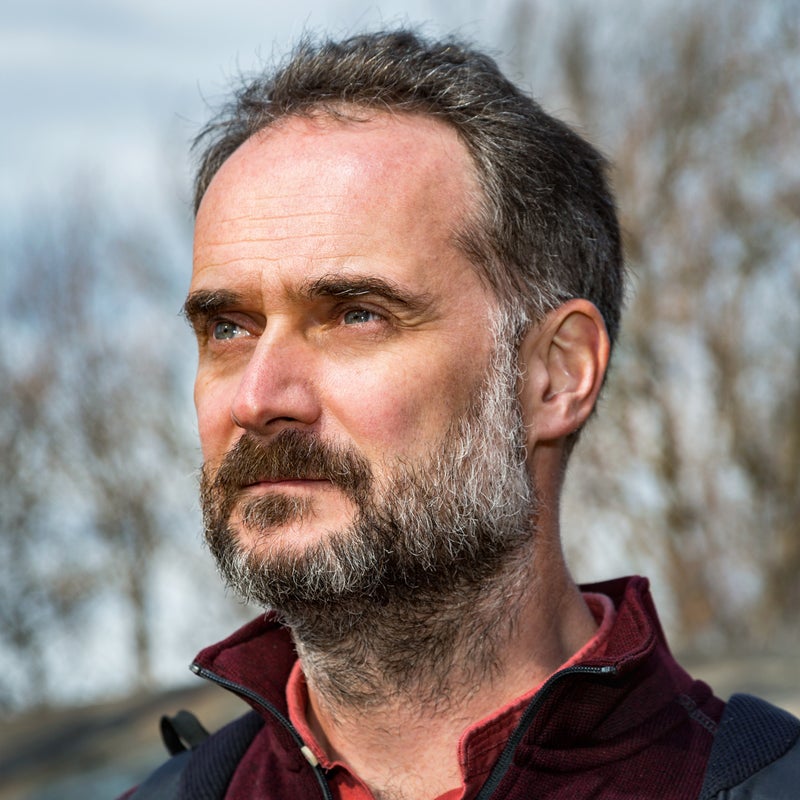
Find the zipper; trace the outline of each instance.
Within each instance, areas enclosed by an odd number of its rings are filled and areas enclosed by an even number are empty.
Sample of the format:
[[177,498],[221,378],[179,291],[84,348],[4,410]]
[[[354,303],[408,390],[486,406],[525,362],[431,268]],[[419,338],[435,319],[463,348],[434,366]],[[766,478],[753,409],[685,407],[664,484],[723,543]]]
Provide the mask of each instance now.
[[519,722],[494,766],[489,776],[474,800],[489,800],[506,774],[512,762],[514,753],[522,738],[530,727],[536,715],[555,684],[565,677],[577,674],[607,675],[612,676],[617,674],[617,668],[613,666],[599,666],[578,665],[564,669],[551,676],[543,685],[540,690],[525,710]]
[[216,684],[223,688],[250,700],[268,712],[290,735],[313,770],[322,795],[325,800],[333,800],[325,775],[325,772],[288,718],[278,710],[275,706],[260,695],[244,686],[222,677],[204,668],[197,663],[193,663],[190,667],[191,671],[198,676]]

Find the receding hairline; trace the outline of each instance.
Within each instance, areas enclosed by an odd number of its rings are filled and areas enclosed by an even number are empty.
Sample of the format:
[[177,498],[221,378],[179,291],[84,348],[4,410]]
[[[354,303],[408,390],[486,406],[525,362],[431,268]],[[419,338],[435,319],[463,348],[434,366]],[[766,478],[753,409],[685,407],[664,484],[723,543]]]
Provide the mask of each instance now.
[[470,142],[459,127],[444,115],[422,108],[409,108],[386,103],[367,103],[363,101],[349,101],[338,100],[316,102],[269,119],[246,136],[221,160],[198,188],[195,200],[195,216],[209,187],[218,173],[229,160],[246,145],[260,139],[265,139],[273,132],[278,132],[296,120],[305,120],[325,124],[359,125],[374,122],[379,119],[418,120],[452,132],[460,143],[471,172],[471,180],[478,197],[488,199],[481,185],[481,165],[472,150]]

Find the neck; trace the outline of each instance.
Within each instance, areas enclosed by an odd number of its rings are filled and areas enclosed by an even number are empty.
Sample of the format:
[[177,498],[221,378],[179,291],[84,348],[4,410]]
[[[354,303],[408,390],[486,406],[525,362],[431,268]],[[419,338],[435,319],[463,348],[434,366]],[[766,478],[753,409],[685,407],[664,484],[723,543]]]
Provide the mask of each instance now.
[[[465,728],[539,685],[594,634],[595,622],[559,557],[560,568],[534,569],[529,552],[481,587],[454,586],[447,596],[403,598],[402,603],[387,603],[351,620],[345,634],[340,623],[332,620],[328,637],[322,637],[316,620],[312,642],[301,627],[293,631],[310,694],[309,723],[330,758],[346,762],[380,797],[431,797],[461,784],[457,755],[459,739]],[[403,795],[392,794],[387,779],[402,776]],[[537,548],[537,568],[545,554]]]
[[490,584],[476,587],[457,581],[445,593],[419,590],[351,611],[340,607],[335,619],[329,612],[325,620],[303,620],[310,624],[292,625],[296,645],[308,683],[323,705],[337,714],[358,714],[389,703],[423,705],[432,710],[461,703],[471,695],[496,679],[507,643],[516,639],[520,620],[523,578],[522,569],[510,567]]

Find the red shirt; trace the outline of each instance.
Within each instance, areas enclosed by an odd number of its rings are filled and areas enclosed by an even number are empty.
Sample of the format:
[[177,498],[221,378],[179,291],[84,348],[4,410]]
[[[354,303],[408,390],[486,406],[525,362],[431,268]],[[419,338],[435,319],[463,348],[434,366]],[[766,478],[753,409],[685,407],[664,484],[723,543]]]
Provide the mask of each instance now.
[[[529,691],[487,717],[469,726],[461,736],[458,746],[458,756],[462,779],[462,784],[438,796],[435,800],[471,800],[478,792],[485,781],[524,711],[542,685],[538,684]],[[316,739],[307,721],[308,692],[300,661],[294,663],[286,688],[286,696],[290,720],[322,766],[328,771],[328,782],[334,797],[340,800],[374,800],[371,790],[342,762],[330,760]],[[616,614],[612,601],[606,595],[586,593],[584,598],[598,625],[595,635],[577,652],[561,666],[560,670],[603,655]]]

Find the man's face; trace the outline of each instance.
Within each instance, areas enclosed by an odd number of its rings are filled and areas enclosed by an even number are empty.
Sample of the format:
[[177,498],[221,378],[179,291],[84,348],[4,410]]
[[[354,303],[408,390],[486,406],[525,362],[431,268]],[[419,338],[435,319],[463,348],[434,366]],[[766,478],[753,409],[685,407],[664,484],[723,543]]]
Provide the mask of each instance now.
[[[187,308],[200,345],[195,396],[204,461],[203,493],[206,516],[222,535],[255,565],[339,546],[343,531],[374,529],[385,517],[386,500],[395,504],[390,529],[404,512],[401,491],[428,505],[451,492],[452,486],[419,487],[432,479],[459,479],[453,470],[475,446],[475,436],[488,427],[502,428],[486,438],[516,471],[515,494],[524,494],[519,424],[507,375],[514,372],[504,349],[505,378],[489,366],[499,358],[492,331],[498,305],[454,241],[478,194],[468,154],[452,130],[424,117],[379,115],[367,123],[291,118],[248,141],[225,163],[209,187],[197,217],[194,268]],[[486,495],[486,486],[470,485],[469,491]],[[528,519],[527,498],[518,511]]]

